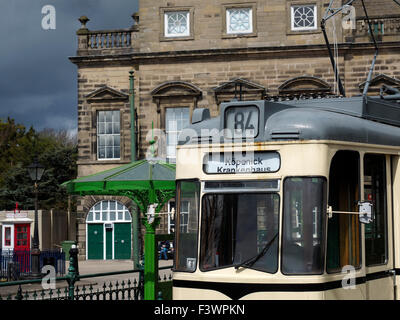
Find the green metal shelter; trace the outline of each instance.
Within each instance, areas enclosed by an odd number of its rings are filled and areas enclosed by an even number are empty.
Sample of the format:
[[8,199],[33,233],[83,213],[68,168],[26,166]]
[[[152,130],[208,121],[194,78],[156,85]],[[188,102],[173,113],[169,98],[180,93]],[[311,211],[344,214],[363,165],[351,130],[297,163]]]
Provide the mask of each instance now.
[[[155,286],[158,278],[156,262],[155,230],[159,220],[157,215],[168,200],[175,196],[175,165],[167,163],[158,159],[134,161],[128,164],[87,176],[68,181],[62,184],[66,188],[68,193],[82,196],[91,195],[105,195],[126,196],[136,203],[139,209],[144,215],[142,218],[142,222],[146,228],[145,240],[145,265],[144,269],[145,291],[145,299],[151,300],[155,299]],[[138,237],[137,233],[139,225],[139,213],[132,219],[134,234],[134,244],[133,248],[135,269],[139,267],[139,258]],[[155,215],[151,216],[147,214],[148,209],[151,204],[156,204],[155,209]]]

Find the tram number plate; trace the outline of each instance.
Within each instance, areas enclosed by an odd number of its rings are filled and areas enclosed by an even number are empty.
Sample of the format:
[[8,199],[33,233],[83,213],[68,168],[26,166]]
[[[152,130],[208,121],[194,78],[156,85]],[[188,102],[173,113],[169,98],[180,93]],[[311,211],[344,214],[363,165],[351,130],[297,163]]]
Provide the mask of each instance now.
[[225,110],[225,129],[227,129],[226,136],[230,138],[245,138],[243,137],[253,138],[258,135],[259,109],[255,106],[241,106],[239,107],[230,107]]

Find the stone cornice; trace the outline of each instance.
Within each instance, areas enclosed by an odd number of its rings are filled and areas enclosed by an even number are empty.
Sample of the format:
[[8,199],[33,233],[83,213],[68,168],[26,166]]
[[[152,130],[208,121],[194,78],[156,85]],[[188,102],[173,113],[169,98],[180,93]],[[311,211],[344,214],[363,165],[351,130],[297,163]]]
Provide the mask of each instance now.
[[[141,53],[141,52],[124,53],[118,54],[119,53],[96,55],[82,55],[69,57],[70,61],[78,66],[102,64],[125,64],[129,65],[133,64],[164,63],[170,63],[176,61],[180,62],[193,60],[193,58],[200,59],[210,60],[218,58],[222,56],[234,58],[236,60],[246,60],[250,58],[273,56],[296,57],[303,55],[307,56],[321,54],[328,57],[327,48],[323,43],[319,45],[308,45],[286,46],[239,48],[217,49],[191,50]],[[344,54],[348,51],[369,50],[375,50],[371,43],[343,43],[338,45],[340,54]],[[378,44],[380,50],[390,49],[400,51],[400,42],[386,42]]]

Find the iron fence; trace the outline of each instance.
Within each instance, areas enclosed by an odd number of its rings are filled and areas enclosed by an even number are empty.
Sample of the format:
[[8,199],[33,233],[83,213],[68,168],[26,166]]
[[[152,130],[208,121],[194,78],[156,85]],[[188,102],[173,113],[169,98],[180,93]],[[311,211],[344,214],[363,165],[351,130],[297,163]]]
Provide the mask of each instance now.
[[[58,286],[58,288],[50,289],[24,290],[22,285],[40,283],[42,279],[33,280],[17,281],[0,284],[0,288],[7,286],[18,286],[17,292],[0,295],[0,300],[77,300],[90,301],[113,300],[143,300],[144,295],[143,274],[143,269],[131,270],[115,272],[92,274],[77,276],[75,280],[119,275],[126,273],[134,273],[138,277],[119,281],[111,282],[105,282],[101,285],[92,284],[84,285],[75,285],[72,283],[73,287],[69,286]],[[165,275],[158,278],[158,299],[171,299],[172,279],[172,274]],[[56,278],[57,282],[66,281],[70,283],[71,275]],[[159,268],[160,270],[165,269],[169,269],[173,266],[168,266]]]
[[[30,276],[32,272],[31,267],[31,250],[0,250],[0,279],[5,279],[9,281],[14,280],[22,279]],[[55,269],[56,275],[64,275],[66,270],[65,269],[65,253],[58,250],[45,250],[41,251],[40,258],[40,269],[42,269],[44,265],[52,265]]]

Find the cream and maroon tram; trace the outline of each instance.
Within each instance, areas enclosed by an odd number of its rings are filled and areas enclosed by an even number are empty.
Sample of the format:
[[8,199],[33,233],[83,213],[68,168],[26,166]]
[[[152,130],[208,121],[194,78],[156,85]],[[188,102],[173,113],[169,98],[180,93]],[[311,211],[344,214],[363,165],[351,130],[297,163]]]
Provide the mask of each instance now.
[[397,286],[400,263],[400,105],[393,98],[365,97],[311,99],[279,102],[265,101],[235,101],[221,105],[219,117],[211,118],[208,109],[198,109],[194,111],[191,125],[180,134],[177,150],[177,203],[174,271],[173,280],[173,299],[395,299],[399,297]]

